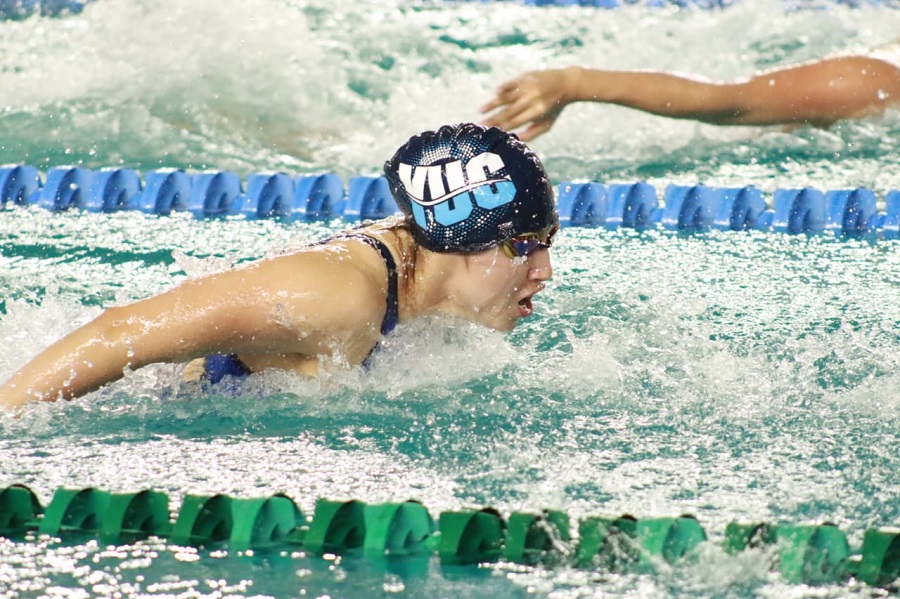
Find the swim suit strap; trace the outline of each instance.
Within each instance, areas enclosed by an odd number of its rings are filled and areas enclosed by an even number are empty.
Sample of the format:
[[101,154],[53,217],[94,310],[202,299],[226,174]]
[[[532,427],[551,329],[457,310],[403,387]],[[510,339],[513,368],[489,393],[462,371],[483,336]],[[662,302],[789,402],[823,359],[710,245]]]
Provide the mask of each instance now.
[[399,317],[398,274],[395,260],[388,247],[381,241],[367,235],[351,233],[337,237],[341,239],[351,239],[363,241],[372,247],[378,250],[384,261],[388,272],[388,288],[386,300],[387,308],[381,328],[382,335],[388,334],[396,327]]
[[[389,249],[383,242],[370,236],[358,233],[349,233],[330,238],[319,243],[323,244],[335,239],[352,239],[361,241],[378,250],[384,261],[388,272],[388,288],[386,300],[387,307],[381,327],[381,335],[387,335],[396,327],[399,318],[398,275],[395,260]],[[240,377],[249,375],[252,371],[234,354],[217,354],[208,356],[205,361],[203,379],[217,385],[225,376]],[[368,368],[371,361],[372,353],[379,346],[377,342],[373,349],[363,362],[363,367]]]

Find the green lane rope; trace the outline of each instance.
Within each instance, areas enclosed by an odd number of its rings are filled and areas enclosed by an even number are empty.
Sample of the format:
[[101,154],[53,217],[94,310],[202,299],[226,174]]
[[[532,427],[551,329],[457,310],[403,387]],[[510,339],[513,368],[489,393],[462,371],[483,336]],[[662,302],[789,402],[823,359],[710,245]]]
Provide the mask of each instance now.
[[[661,563],[673,565],[690,558],[709,537],[694,516],[639,518],[629,515],[584,517],[577,523],[578,539],[570,537],[571,520],[563,511],[515,512],[506,517],[493,508],[444,511],[436,523],[423,504],[413,500],[372,505],[358,500],[338,501],[318,498],[312,518],[305,516],[292,499],[282,493],[262,498],[233,498],[222,493],[210,496],[186,495],[177,516],[170,513],[167,494],[149,489],[133,493],[112,493],[95,488],[57,489],[46,508],[27,486],[16,484],[0,489],[0,536],[13,540],[33,540],[36,534],[64,540],[93,534],[107,544],[128,543],[151,537],[164,538],[177,545],[226,548],[237,552],[266,548],[296,549],[311,554],[361,555],[372,560],[427,556],[436,553],[443,564],[461,565],[505,561],[529,565],[570,563],[576,567],[616,572],[654,572]],[[862,546],[854,552],[841,529],[830,523],[792,525],[761,522],[731,522],[726,527],[723,548],[729,554],[768,547],[773,553],[773,565],[789,583],[824,584],[856,579],[872,586],[896,590],[900,581],[900,527],[884,527],[865,530]]]

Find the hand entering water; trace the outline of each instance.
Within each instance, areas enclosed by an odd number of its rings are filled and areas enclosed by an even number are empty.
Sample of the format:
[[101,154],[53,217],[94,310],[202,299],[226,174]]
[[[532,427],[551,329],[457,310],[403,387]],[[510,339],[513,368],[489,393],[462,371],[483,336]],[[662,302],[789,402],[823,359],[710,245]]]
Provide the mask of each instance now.
[[889,107],[900,105],[900,40],[868,54],[833,57],[790,67],[759,73],[744,81],[728,82],[709,82],[665,72],[605,70],[573,67],[526,72],[502,84],[491,100],[481,107],[482,113],[490,113],[483,123],[511,131],[525,127],[520,132],[521,139],[528,141],[550,130],[566,106],[576,102],[599,102],[619,105],[666,117],[695,120],[716,125],[757,125],[802,124],[826,127],[841,119],[858,118],[879,114]]

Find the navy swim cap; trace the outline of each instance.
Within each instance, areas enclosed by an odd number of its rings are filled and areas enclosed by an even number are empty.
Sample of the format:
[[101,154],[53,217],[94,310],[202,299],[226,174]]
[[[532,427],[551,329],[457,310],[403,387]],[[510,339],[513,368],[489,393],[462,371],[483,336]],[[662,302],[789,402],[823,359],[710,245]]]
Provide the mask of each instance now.
[[535,154],[514,135],[495,127],[485,128],[474,123],[446,126],[414,136],[383,166],[394,199],[412,225],[413,234],[420,245],[435,252],[474,252],[491,248],[512,237],[549,228],[558,221],[552,189],[546,171]]

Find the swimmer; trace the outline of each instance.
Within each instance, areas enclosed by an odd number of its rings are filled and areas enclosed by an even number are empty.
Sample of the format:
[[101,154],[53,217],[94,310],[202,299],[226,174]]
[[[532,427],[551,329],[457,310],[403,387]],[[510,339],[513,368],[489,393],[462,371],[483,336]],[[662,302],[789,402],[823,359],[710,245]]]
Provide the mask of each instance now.
[[805,125],[827,127],[840,120],[878,115],[890,107],[900,105],[900,40],[865,53],[831,57],[803,64],[760,73],[746,80],[726,83],[710,82],[665,72],[604,70],[574,67],[526,72],[502,84],[492,99],[481,108],[482,113],[491,113],[483,124],[512,131],[521,127],[520,138],[527,142],[550,130],[565,107],[572,103],[585,101],[615,104],[666,117],[695,120],[716,125]]
[[544,288],[553,271],[548,250],[559,223],[552,188],[540,160],[512,133],[468,123],[446,126],[414,136],[385,163],[384,171],[402,215],[378,221],[293,252],[184,282],[163,293],[122,307],[113,307],[40,353],[0,388],[0,406],[14,410],[33,400],[51,401],[77,397],[122,377],[125,371],[160,362],[180,363],[200,359],[204,378],[212,384],[227,375],[236,376],[276,368],[316,376],[320,356],[333,356],[352,364],[364,364],[383,336],[400,323],[433,313],[459,317],[505,332],[533,313],[532,298]]

